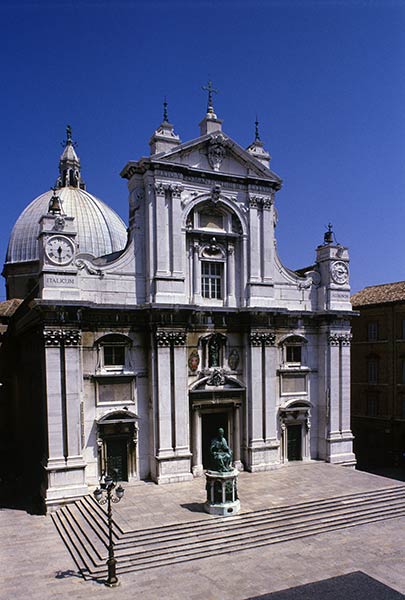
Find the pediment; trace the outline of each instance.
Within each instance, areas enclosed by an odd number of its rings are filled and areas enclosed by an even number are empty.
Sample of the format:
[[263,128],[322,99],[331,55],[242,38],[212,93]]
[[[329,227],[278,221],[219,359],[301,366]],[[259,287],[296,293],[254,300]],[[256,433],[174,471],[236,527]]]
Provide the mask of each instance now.
[[167,163],[179,165],[202,171],[242,177],[256,177],[276,183],[277,187],[281,187],[281,179],[273,172],[221,131],[212,133],[180,145],[166,153],[152,157],[152,162]]

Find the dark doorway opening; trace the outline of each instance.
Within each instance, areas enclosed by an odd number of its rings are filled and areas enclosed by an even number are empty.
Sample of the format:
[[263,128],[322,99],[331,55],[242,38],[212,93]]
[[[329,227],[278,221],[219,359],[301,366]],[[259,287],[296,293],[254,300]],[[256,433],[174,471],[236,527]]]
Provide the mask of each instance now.
[[112,438],[106,440],[107,450],[107,468],[108,474],[120,481],[128,481],[128,465],[127,442],[127,438]]
[[228,428],[228,413],[224,412],[214,412],[212,413],[202,414],[202,448],[203,468],[208,469],[211,467],[210,462],[210,445],[212,440],[217,434],[219,428],[222,428],[226,439],[229,445]]
[[295,461],[302,460],[302,425],[291,425],[287,427],[287,455],[288,461]]

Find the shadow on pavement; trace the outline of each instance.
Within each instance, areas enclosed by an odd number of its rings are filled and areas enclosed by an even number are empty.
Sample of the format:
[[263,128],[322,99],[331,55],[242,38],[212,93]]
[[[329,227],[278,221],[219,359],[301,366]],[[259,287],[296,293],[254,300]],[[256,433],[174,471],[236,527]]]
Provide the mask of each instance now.
[[273,593],[249,598],[248,600],[404,600],[404,595],[385,585],[360,571],[349,573],[349,574],[336,577]]

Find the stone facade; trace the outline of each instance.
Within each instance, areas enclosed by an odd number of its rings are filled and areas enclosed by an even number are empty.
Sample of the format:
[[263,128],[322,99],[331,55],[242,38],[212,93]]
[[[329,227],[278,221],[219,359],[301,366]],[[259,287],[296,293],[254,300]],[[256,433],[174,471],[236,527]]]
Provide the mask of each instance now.
[[353,307],[360,314],[353,322],[352,371],[352,427],[355,434],[355,446],[360,466],[384,467],[404,465],[405,454],[405,281],[368,287],[353,295],[352,300]]
[[[38,287],[17,311],[9,344],[40,380],[34,390],[15,373],[10,390],[16,407],[32,417],[31,426],[21,434],[23,444],[33,443],[44,473],[43,492],[46,504],[52,506],[85,494],[105,470],[115,468],[122,480],[134,481],[150,477],[159,484],[185,481],[202,474],[207,463],[207,447],[217,428],[222,426],[234,453],[235,467],[253,472],[274,469],[290,461],[318,459],[349,466],[355,465],[350,427],[350,336],[349,256],[346,248],[328,241],[316,249],[316,264],[297,273],[284,267],[278,258],[274,231],[276,223],[275,197],[282,181],[269,168],[270,156],[257,138],[246,151],[222,131],[221,122],[210,110],[200,125],[200,138],[183,144],[166,119],[150,139],[151,156],[127,163],[121,174],[129,183],[129,241],[122,251],[99,257],[81,253],[75,219],[66,214],[62,230],[56,221],[61,215],[48,211],[40,219]],[[33,441],[40,430],[42,443]]]

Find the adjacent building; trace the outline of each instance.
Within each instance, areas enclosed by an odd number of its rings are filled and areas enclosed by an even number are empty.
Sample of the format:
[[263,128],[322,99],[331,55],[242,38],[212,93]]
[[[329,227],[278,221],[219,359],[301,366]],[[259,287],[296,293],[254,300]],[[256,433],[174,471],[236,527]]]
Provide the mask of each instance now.
[[355,437],[356,454],[360,466],[386,466],[403,464],[405,452],[405,281],[367,287],[352,296],[353,308],[360,313],[353,321],[352,366],[352,426]]
[[351,315],[348,250],[328,237],[316,250],[315,264],[295,272],[281,265],[276,249],[276,195],[283,182],[270,168],[270,158],[256,130],[254,141],[245,150],[222,130],[222,122],[214,113],[211,97],[197,138],[183,144],[168,119],[166,105],[163,120],[150,139],[150,155],[127,163],[121,173],[129,188],[129,218],[128,229],[112,209],[87,191],[69,128],[55,189],[36,198],[22,213],[12,231],[4,268],[8,297],[24,299],[13,316],[4,339],[2,359],[5,393],[1,396],[18,444],[23,449],[28,464],[40,474],[44,501],[49,508],[87,493],[104,471],[115,469],[119,479],[131,482],[150,478],[159,484],[181,482],[203,475],[210,441],[220,425],[233,449],[235,467],[253,472],[277,468],[291,461],[322,460],[349,466],[355,465],[350,424],[350,365]]

